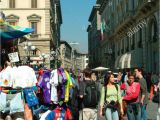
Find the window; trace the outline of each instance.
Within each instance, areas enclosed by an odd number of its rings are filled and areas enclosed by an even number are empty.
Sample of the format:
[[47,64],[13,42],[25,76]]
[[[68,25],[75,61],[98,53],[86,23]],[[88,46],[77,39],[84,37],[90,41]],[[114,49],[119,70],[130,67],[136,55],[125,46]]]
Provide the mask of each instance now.
[[31,0],[31,8],[37,8],[37,0]]
[[141,48],[142,48],[142,29],[141,28],[139,32],[139,36],[138,47]]
[[31,28],[35,29],[33,30],[35,31],[31,34],[37,34],[37,22],[31,22]]
[[126,52],[130,51],[129,50],[129,38],[127,36],[126,41]]
[[132,38],[131,42],[132,40],[131,44],[132,42],[131,46],[131,50],[134,50],[135,46],[135,33],[132,37]]
[[15,0],[9,0],[9,8],[15,8]]

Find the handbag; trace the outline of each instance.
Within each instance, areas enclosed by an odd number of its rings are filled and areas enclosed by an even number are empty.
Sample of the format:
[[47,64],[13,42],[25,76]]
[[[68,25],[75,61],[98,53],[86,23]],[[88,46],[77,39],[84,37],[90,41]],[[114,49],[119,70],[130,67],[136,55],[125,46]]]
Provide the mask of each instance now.
[[160,95],[159,97],[160,91],[157,91],[152,100],[154,103],[160,103]]

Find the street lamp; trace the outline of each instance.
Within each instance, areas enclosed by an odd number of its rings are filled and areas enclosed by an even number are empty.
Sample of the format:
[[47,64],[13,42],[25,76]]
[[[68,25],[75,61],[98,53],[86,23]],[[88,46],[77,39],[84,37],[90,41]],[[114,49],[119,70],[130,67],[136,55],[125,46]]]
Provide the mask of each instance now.
[[40,56],[41,60],[42,58],[43,64],[43,66],[44,68],[46,57],[47,59],[48,55],[44,53],[43,52]]
[[31,51],[34,51],[35,50],[35,46],[32,45],[32,42],[25,42],[24,44],[24,48],[23,48],[25,52],[27,55],[27,63],[30,64],[31,60],[30,62]]

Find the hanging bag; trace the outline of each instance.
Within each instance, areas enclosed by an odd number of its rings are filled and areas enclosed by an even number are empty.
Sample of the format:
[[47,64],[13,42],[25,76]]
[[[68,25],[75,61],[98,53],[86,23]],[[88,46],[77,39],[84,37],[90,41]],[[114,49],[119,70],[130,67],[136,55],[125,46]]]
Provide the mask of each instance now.
[[160,91],[158,90],[154,96],[152,100],[154,103],[160,103]]
[[28,103],[29,108],[31,108],[37,105],[39,105],[38,98],[37,98],[35,93],[34,92],[33,88],[26,88],[28,89],[24,89],[24,92],[23,90],[25,98],[27,103]]

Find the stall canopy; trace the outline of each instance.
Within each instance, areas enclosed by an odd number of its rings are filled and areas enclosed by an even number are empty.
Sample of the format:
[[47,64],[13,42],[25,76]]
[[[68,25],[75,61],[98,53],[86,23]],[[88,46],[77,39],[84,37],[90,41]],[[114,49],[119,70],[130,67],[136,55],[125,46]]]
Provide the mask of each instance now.
[[33,32],[34,30],[31,28],[27,28],[18,26],[14,26],[7,24],[9,23],[4,22],[0,22],[0,38],[1,42],[4,42],[18,38],[19,38],[25,35]]

